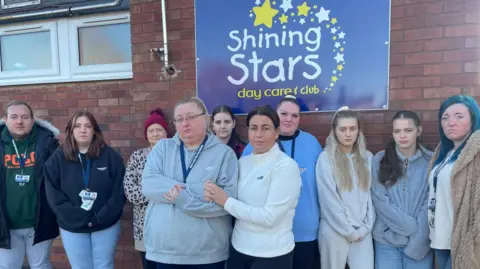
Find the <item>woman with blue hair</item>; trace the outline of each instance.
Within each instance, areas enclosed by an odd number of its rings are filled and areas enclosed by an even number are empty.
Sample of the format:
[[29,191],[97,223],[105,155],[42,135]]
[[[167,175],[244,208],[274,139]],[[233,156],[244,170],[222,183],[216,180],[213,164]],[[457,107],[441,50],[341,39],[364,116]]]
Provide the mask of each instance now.
[[435,250],[438,265],[440,269],[465,269],[480,268],[480,183],[478,179],[480,172],[480,110],[476,102],[472,97],[464,95],[455,95],[444,101],[439,109],[439,130],[441,140],[431,160],[429,176],[429,210],[428,214],[430,230],[431,247]]

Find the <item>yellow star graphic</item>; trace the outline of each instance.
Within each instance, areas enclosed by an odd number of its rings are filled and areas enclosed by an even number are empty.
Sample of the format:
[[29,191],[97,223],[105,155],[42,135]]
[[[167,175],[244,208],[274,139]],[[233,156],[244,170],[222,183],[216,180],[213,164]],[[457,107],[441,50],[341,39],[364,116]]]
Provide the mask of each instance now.
[[340,51],[343,52],[344,50],[344,48],[340,48]]
[[336,40],[338,38],[335,36],[333,36],[333,40]]
[[332,76],[332,81],[335,82],[339,79],[335,76]]
[[314,5],[313,8],[316,9],[319,7],[316,5]]
[[253,11],[256,17],[255,16],[254,26],[264,25],[269,28],[273,27],[272,26],[273,18],[277,15],[279,11],[275,9],[272,9],[270,4],[270,0],[265,0],[265,1],[261,7],[255,7],[254,6]]
[[276,5],[276,2],[274,1],[271,3],[274,5]]
[[284,24],[288,22],[288,15],[287,17],[284,13],[279,19],[281,24]]
[[332,24],[336,24],[337,23],[337,19],[336,18],[332,18],[331,21]]
[[330,28],[330,25],[328,24],[327,23],[326,28]]
[[306,17],[308,16],[308,13],[311,8],[311,7],[308,6],[306,2],[304,2],[301,6],[297,6],[298,12],[298,16],[301,16],[302,15]]
[[342,71],[344,67],[343,66],[342,64],[338,65],[337,66],[337,70]]
[[310,21],[313,22],[316,20],[313,18],[311,18]]

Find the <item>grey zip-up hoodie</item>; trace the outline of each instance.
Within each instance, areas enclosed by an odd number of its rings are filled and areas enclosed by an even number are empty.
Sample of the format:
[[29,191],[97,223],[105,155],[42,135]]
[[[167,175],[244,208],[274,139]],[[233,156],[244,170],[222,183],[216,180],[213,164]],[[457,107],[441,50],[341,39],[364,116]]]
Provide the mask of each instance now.
[[[381,161],[385,155],[384,151],[377,153],[373,159],[372,196],[373,204],[377,213],[377,217],[372,232],[374,240],[383,244],[395,247],[403,247],[406,255],[415,260],[422,260],[430,250],[429,229],[427,216],[428,204],[428,191],[427,168],[432,155],[431,151],[423,148],[423,151],[419,150],[408,160],[407,170],[405,175],[397,181],[395,185],[387,187],[380,183],[378,175]],[[407,160],[397,149],[397,153],[402,164]]]
[[[204,200],[204,182],[209,180],[215,183],[227,192],[230,197],[237,198],[238,164],[236,156],[232,149],[219,141],[216,136],[209,134],[205,145],[186,180],[184,181],[180,156],[180,140],[177,133],[172,139],[162,139],[157,143],[148,156],[142,179],[142,191],[145,197],[150,201],[146,211],[144,230],[144,240],[148,259],[159,263],[176,264],[208,264],[227,260],[232,230],[232,223],[231,216],[221,207],[216,204]],[[175,184],[186,186],[172,204],[163,197]],[[185,148],[185,164],[188,168],[199,147],[191,149]]]

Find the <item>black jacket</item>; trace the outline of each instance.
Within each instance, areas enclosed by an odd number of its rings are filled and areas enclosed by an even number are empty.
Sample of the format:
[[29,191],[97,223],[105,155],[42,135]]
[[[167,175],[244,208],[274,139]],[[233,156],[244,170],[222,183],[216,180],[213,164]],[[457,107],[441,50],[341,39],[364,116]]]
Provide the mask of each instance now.
[[[58,147],[60,142],[55,138],[59,135],[60,131],[48,122],[36,119],[35,122],[36,127],[35,150],[36,161],[35,162],[35,175],[38,193],[37,199],[35,233],[34,244],[56,238],[59,234],[58,226],[55,219],[55,215],[52,211],[47,202],[46,198],[44,174],[44,164]],[[5,199],[6,183],[5,185],[6,170],[4,165],[0,165],[0,248],[7,249],[11,249],[11,243],[7,217],[5,206]],[[4,145],[0,142],[0,156],[4,157]],[[0,122],[0,134],[6,126],[4,122]]]
[[[81,208],[82,202],[79,193],[85,188],[82,175],[82,165],[78,160],[74,161],[67,160],[62,149],[58,149],[49,160],[46,165],[46,187],[47,199],[57,217],[57,221],[60,227],[65,230],[76,233],[89,233],[105,229],[113,225],[118,222],[123,212],[123,208],[126,200],[123,185],[123,180],[125,172],[125,168],[122,157],[110,147],[106,146],[100,151],[100,156],[91,159],[91,167],[88,188],[91,192],[96,192],[98,195],[91,210],[87,211]],[[92,227],[87,226],[91,221]]]

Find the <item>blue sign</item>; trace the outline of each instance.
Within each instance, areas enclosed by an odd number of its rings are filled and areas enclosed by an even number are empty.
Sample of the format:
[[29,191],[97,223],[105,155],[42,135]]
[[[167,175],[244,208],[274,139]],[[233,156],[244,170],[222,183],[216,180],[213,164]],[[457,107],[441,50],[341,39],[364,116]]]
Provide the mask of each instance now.
[[274,106],[286,95],[295,95],[301,106],[301,111],[330,111],[346,105],[353,109],[388,109],[390,9],[390,1],[385,0],[356,2],[337,0],[227,0],[197,0],[195,4],[196,16],[197,95],[205,102],[210,113],[217,105],[229,105],[237,114],[247,113],[256,106],[268,104]]

